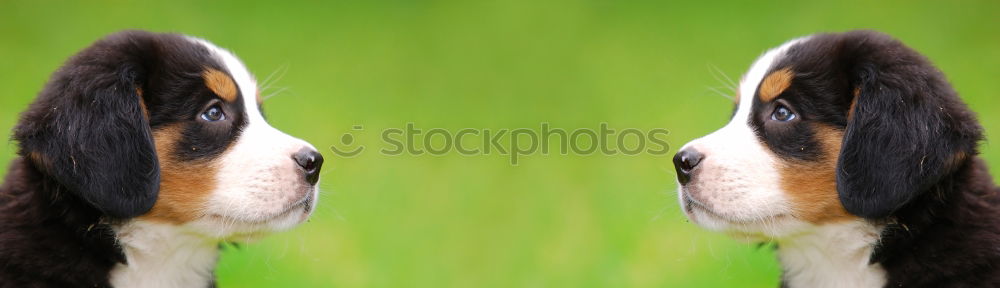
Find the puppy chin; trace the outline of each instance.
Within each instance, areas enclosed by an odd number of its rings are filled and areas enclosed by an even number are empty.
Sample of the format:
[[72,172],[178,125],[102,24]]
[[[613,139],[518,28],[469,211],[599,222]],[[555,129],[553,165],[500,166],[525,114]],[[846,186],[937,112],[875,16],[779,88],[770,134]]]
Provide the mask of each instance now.
[[692,199],[687,197],[682,189],[680,199],[685,215],[690,221],[707,230],[726,234],[737,240],[749,242],[758,242],[776,240],[792,235],[807,228],[803,222],[785,214],[780,214],[752,220],[736,219],[721,214]]
[[263,227],[237,232],[233,232],[219,238],[221,241],[243,243],[252,243],[272,234],[290,229],[296,226],[302,222],[297,218],[304,218],[298,214],[289,214],[268,222]]
[[685,214],[692,222],[708,230],[720,232],[724,232],[730,229],[730,223],[722,216],[717,214],[696,199],[692,194],[694,188],[681,186],[679,190],[679,200]]
[[313,212],[318,201],[318,188],[314,187],[309,187],[304,198],[294,203],[285,211],[271,219],[265,222],[261,230],[269,232],[278,232],[288,230],[297,226],[309,219]]
[[700,207],[694,207],[688,215],[690,220],[704,229],[725,234],[736,240],[751,243],[769,241],[781,236],[779,235],[772,235],[760,226],[773,225],[781,225],[779,224],[749,223],[734,223]]
[[302,202],[294,205],[286,211],[265,223],[261,230],[265,230],[269,232],[278,232],[288,230],[297,226],[309,219],[313,211],[316,203],[315,190],[311,192],[310,197]]
[[237,217],[216,215],[208,215],[192,222],[185,224],[190,230],[207,238],[230,242],[253,242],[267,235],[291,229],[308,220],[312,213],[317,202],[317,197],[318,192],[316,188],[311,188],[306,197],[298,201],[291,203],[288,207],[273,215],[262,219],[242,219]]
[[691,221],[705,229],[718,232],[731,232],[733,224],[707,209],[689,200],[682,204],[685,208],[685,214]]

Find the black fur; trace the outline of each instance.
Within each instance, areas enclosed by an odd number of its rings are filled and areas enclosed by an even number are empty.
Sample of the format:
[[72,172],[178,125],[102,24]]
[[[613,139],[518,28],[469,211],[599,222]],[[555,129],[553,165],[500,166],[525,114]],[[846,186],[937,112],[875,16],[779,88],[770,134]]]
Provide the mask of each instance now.
[[862,32],[843,34],[845,45],[841,57],[849,63],[852,86],[860,89],[852,119],[848,123],[844,138],[843,149],[838,162],[837,186],[841,201],[849,212],[867,218],[877,219],[888,216],[920,194],[925,193],[947,176],[952,174],[967,157],[976,154],[976,146],[981,137],[981,128],[968,108],[963,104],[942,74],[920,55],[887,36]]
[[28,155],[39,162],[41,169],[73,194],[109,216],[121,218],[137,216],[149,210],[157,199],[159,180],[159,169],[149,124],[141,108],[142,100],[137,91],[147,75],[155,46],[150,35],[122,34],[104,40],[72,58],[58,71],[22,118],[15,130],[14,139],[20,143],[20,155]]
[[976,157],[963,162],[956,171],[943,177],[928,190],[914,198],[906,205],[894,213],[888,226],[884,229],[871,261],[882,265],[888,275],[887,287],[1000,287],[1000,190],[995,186],[984,162]]
[[109,271],[117,264],[126,262],[111,226],[149,211],[157,199],[160,182],[159,164],[152,133],[168,126],[179,126],[182,132],[177,150],[168,152],[182,161],[211,159],[219,154],[235,140],[246,121],[242,103],[216,103],[227,113],[227,121],[199,122],[197,117],[207,104],[218,99],[204,84],[202,73],[207,67],[226,72],[204,47],[175,34],[157,34],[140,31],[125,31],[105,37],[71,58],[52,77],[33,104],[22,115],[12,137],[20,144],[19,157],[12,162],[4,183],[0,188],[0,287],[109,287]]
[[0,186],[0,261],[0,287],[109,287],[108,273],[115,264],[125,262],[124,257],[116,243],[110,225],[102,221],[102,213],[76,196],[59,183],[40,172],[38,168],[23,158],[18,158],[11,164],[3,186]]

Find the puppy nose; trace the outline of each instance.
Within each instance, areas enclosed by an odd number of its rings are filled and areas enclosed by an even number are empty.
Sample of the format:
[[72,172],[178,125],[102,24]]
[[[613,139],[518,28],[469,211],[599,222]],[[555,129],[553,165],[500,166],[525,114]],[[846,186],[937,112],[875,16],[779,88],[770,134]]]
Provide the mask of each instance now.
[[309,184],[314,185],[318,182],[321,168],[324,161],[323,156],[318,152],[310,148],[304,148],[295,153],[292,157],[295,161],[304,171],[306,180]]
[[689,148],[685,148],[680,151],[674,156],[673,160],[679,181],[682,185],[686,184],[690,181],[693,171],[703,159],[704,155],[693,149]]

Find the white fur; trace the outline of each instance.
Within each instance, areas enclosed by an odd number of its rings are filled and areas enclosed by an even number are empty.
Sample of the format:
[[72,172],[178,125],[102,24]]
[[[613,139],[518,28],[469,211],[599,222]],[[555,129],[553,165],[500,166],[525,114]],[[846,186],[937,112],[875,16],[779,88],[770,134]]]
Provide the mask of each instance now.
[[216,240],[205,237],[196,232],[172,225],[136,220],[117,228],[116,232],[128,263],[118,265],[110,272],[111,285],[118,288],[133,287],[165,288],[170,287],[203,287],[212,281],[214,268],[219,254]]
[[111,271],[111,281],[114,287],[201,287],[211,282],[218,255],[218,242],[223,241],[249,241],[268,233],[291,228],[309,217],[317,200],[319,187],[305,183],[304,176],[291,156],[304,148],[316,150],[309,143],[290,136],[270,126],[260,113],[256,99],[256,82],[242,63],[233,54],[202,39],[190,38],[190,40],[207,48],[233,77],[241,92],[248,122],[238,138],[218,160],[220,169],[216,176],[215,191],[210,191],[203,209],[195,220],[179,225],[136,220],[117,226],[118,239],[126,256],[128,264],[119,264]]
[[790,287],[881,287],[886,282],[885,273],[881,266],[868,264],[873,245],[877,242],[879,227],[862,220],[817,225],[796,218],[796,208],[788,195],[797,191],[783,191],[781,187],[780,160],[758,137],[748,122],[758,86],[774,63],[782,59],[789,47],[809,39],[805,37],[793,40],[767,52],[758,58],[740,81],[740,100],[735,115],[725,127],[687,144],[681,149],[694,149],[704,155],[694,179],[685,186],[680,185],[679,199],[686,214],[691,220],[707,229],[724,232],[756,241],[773,240],[779,243],[779,257],[786,272],[785,279]]
[[873,247],[879,236],[880,226],[872,225],[862,220],[817,226],[811,231],[779,240],[778,256],[784,269],[784,281],[791,287],[835,288],[840,287],[850,288],[859,287],[883,287],[886,282],[885,273],[880,264],[868,264]]

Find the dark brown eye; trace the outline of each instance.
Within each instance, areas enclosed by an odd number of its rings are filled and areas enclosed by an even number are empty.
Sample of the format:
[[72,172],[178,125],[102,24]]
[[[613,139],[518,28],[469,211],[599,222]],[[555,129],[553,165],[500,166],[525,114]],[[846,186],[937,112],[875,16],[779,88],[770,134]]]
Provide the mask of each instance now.
[[218,121],[225,120],[225,115],[222,109],[217,105],[213,105],[203,112],[200,117],[205,121],[214,122]]
[[771,115],[771,120],[783,122],[788,122],[798,117],[789,109],[783,105],[779,104]]

